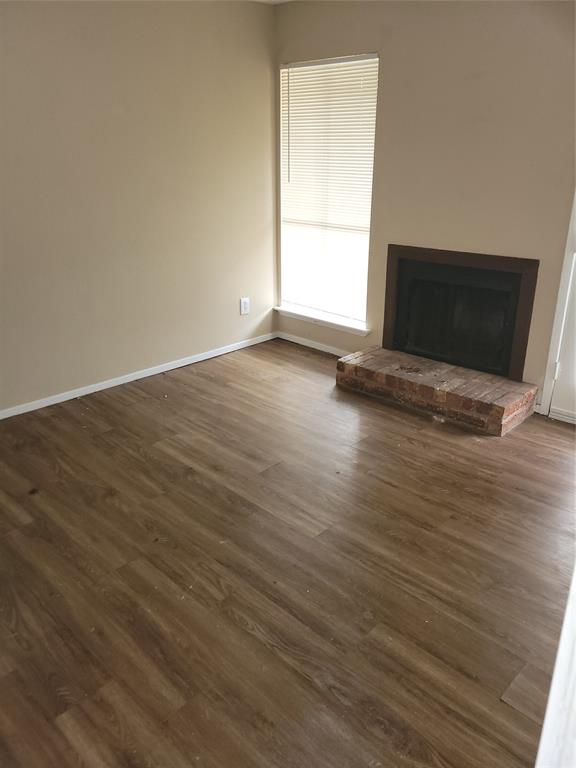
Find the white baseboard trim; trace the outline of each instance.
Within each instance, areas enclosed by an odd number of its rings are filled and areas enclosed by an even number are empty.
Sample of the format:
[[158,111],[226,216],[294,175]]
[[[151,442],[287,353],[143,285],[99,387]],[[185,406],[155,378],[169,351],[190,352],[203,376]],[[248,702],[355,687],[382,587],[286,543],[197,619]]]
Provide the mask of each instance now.
[[304,346],[341,357],[349,354],[351,352],[317,342],[306,338],[279,331],[276,333],[276,337],[288,341]]
[[0,420],[57,404],[69,400],[161,373],[235,351],[273,339],[277,337],[277,333],[273,332],[201,353],[133,372],[117,377],[33,401],[14,406],[0,411]]
[[[350,354],[349,350],[345,350],[281,331],[277,331],[255,337],[201,353],[133,372],[117,377],[43,398],[0,410],[0,421],[8,418],[43,408],[133,381],[162,373],[208,359],[222,355],[277,338],[340,357]],[[576,413],[562,409],[552,408],[548,414],[550,418],[576,424]],[[544,413],[541,404],[537,403],[535,412]]]
[[550,418],[567,422],[572,424],[576,424],[576,412],[570,411],[563,409],[551,407],[550,409],[549,416]]

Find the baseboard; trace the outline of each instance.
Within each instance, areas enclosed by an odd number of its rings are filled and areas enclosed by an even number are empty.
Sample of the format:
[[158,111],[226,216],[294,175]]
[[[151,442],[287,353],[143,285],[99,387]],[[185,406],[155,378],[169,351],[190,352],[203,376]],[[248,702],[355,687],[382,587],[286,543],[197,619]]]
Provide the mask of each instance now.
[[277,338],[292,342],[297,344],[341,357],[351,353],[349,351],[340,349],[305,338],[280,331],[276,333]]
[[[262,335],[194,355],[133,372],[117,377],[78,388],[37,400],[0,410],[0,421],[8,418],[43,408],[133,381],[162,373],[208,359],[222,355],[277,338],[340,357],[350,354],[348,350],[341,349],[305,338],[280,331]],[[556,409],[552,408],[549,414],[550,418],[576,424],[576,413],[562,409]],[[542,412],[538,403],[535,408],[536,412]]]
[[576,412],[570,411],[563,409],[551,407],[550,409],[549,416],[550,418],[567,422],[572,424],[576,424]]
[[341,357],[350,352],[301,337],[282,332],[272,332],[201,353],[133,372],[117,377],[53,395],[48,397],[0,410],[0,420],[12,417],[60,403],[86,395],[185,366],[277,338],[283,339],[297,344]]
[[273,332],[201,353],[133,372],[117,377],[26,403],[0,410],[0,420],[50,406],[76,398],[133,381],[166,372],[171,370],[235,351],[276,338],[278,334]]

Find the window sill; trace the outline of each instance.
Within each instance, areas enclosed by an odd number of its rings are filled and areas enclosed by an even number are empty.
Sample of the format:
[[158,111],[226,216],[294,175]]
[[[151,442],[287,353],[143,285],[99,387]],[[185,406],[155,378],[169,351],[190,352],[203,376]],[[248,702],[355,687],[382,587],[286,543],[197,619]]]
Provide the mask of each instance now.
[[283,304],[274,308],[278,313],[284,316],[298,319],[318,325],[362,336],[367,336],[370,332],[365,322],[358,321],[318,310],[291,304]]

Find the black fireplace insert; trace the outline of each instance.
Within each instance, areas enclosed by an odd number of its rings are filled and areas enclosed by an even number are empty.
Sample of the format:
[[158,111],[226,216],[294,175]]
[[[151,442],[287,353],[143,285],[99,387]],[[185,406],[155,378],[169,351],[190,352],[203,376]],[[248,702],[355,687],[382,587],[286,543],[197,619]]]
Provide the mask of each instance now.
[[389,249],[384,346],[445,362],[521,380],[528,336],[538,264],[536,260],[522,259],[391,245]]

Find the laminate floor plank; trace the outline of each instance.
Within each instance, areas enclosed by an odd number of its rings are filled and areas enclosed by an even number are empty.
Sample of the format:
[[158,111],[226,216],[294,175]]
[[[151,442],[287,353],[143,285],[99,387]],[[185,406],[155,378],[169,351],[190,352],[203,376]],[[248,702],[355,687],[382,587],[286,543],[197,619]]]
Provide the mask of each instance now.
[[336,388],[334,357],[277,340],[0,422],[0,765],[4,768],[444,768],[527,768],[533,764],[574,560],[575,428],[534,415],[504,438],[478,436],[437,420]]
[[541,725],[543,722],[551,679],[550,675],[535,667],[526,665],[513,680],[502,696],[502,700]]

